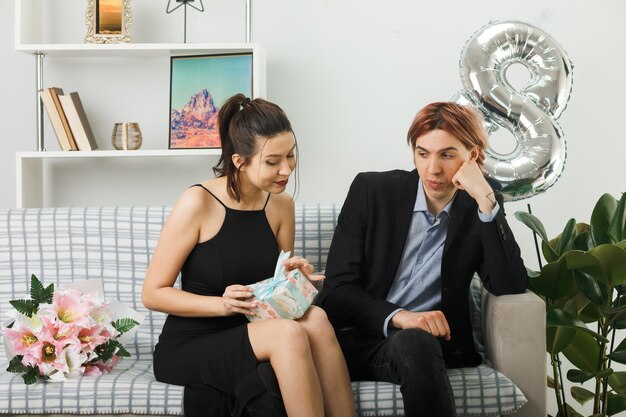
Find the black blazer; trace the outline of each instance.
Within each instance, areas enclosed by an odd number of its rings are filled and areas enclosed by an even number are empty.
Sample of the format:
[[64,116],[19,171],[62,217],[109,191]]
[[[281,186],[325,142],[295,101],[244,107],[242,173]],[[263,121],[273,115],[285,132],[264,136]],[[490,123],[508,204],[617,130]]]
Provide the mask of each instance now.
[[[387,172],[371,172],[357,174],[340,213],[329,252],[325,274],[327,278],[317,303],[324,308],[336,329],[352,326],[382,338],[384,321],[398,306],[385,300],[397,272],[405,244],[417,194],[418,178],[417,171],[394,170]],[[465,191],[459,191],[453,202],[449,228],[444,247],[441,272],[441,308],[451,327],[451,342],[442,342],[447,362],[453,366],[476,366],[480,361],[474,347],[469,307],[469,285],[474,273],[478,272],[487,290],[496,295],[523,293],[527,285],[527,274],[520,254],[520,250],[506,221],[501,194],[496,196],[501,207],[493,222],[482,223],[477,214],[477,203]],[[450,351],[457,355],[457,360],[450,359]]]

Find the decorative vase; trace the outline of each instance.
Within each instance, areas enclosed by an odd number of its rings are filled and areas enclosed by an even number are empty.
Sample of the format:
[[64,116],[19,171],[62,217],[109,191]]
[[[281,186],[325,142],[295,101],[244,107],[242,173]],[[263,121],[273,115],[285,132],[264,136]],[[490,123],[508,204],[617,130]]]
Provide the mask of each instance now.
[[120,150],[134,150],[139,149],[142,143],[142,134],[138,123],[134,122],[126,122],[122,123],[115,123],[112,135],[112,144],[115,149]]

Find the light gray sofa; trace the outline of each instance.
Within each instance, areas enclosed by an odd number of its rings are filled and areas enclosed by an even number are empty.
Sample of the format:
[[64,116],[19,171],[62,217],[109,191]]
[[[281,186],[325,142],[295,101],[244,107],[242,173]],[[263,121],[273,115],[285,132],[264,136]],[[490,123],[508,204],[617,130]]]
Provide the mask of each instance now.
[[[78,279],[103,279],[107,299],[117,299],[146,315],[132,342],[125,346],[133,357],[122,360],[112,373],[98,377],[84,377],[60,383],[41,383],[25,386],[20,375],[8,373],[4,347],[0,345],[0,414],[27,414],[182,415],[182,388],[155,382],[151,366],[152,352],[165,317],[162,313],[148,312],[141,303],[141,289],[145,271],[170,208],[153,207],[113,207],[22,209],[0,210],[0,314],[4,322],[11,299],[22,298],[28,293],[31,273],[37,275],[45,285],[53,283],[57,286]],[[449,370],[455,396],[459,416],[493,416],[509,414],[520,417],[546,416],[546,372],[544,304],[534,293],[496,297],[485,292],[476,278],[472,286],[473,316],[476,344],[485,354],[485,363],[479,367]],[[297,224],[295,253],[306,257],[319,271],[323,269],[340,206],[308,204],[297,206]],[[357,411],[360,416],[403,416],[402,398],[397,386],[378,382],[353,383]]]

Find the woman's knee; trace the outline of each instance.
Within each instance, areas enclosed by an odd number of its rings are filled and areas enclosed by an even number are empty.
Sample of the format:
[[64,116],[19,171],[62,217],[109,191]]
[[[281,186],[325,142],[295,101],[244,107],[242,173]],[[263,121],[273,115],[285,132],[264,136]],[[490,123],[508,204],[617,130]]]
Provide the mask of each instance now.
[[298,350],[308,350],[308,340],[306,330],[297,322],[292,320],[280,319],[275,319],[277,330],[274,334],[274,343],[277,349]]
[[288,351],[292,353],[300,351],[303,352],[309,350],[307,334],[300,324],[292,320],[280,319],[273,319],[249,324],[249,335],[253,350],[259,360],[267,360],[276,353],[280,354],[284,351]]
[[311,306],[304,317],[299,321],[305,329],[310,340],[312,338],[328,341],[336,341],[336,338],[334,330],[328,319],[326,312],[322,308],[315,306]]

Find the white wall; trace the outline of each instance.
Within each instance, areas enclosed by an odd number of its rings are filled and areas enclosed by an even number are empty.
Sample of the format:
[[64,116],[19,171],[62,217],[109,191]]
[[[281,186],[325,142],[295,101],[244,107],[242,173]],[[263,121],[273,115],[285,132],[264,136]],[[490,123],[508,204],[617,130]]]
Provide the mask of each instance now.
[[[281,105],[288,113],[298,137],[300,152],[300,202],[342,202],[353,176],[360,171],[411,167],[410,151],[405,144],[406,131],[416,111],[427,102],[447,100],[461,88],[458,68],[459,56],[468,37],[491,20],[519,20],[542,28],[565,48],[574,64],[574,89],[567,109],[559,121],[568,144],[566,170],[552,189],[529,200],[508,204],[507,211],[525,210],[528,202],[546,225],[550,237],[559,233],[569,217],[588,222],[594,202],[606,191],[616,196],[626,189],[623,165],[626,148],[623,124],[626,56],[624,52],[626,3],[620,0],[566,0],[510,2],[492,0],[427,2],[411,0],[256,0],[253,5],[253,40],[267,48],[267,97]],[[144,134],[144,149],[167,148],[169,68],[168,60],[46,60],[45,83],[81,93],[101,148],[110,149],[110,134],[114,121],[139,121]],[[171,204],[185,187],[210,175],[212,159],[185,174],[156,177],[153,163],[82,162],[48,167],[50,194],[46,199],[55,205]],[[0,1],[0,78],[3,82],[0,118],[3,139],[0,143],[0,207],[15,207],[15,152],[35,150],[34,57],[13,51],[14,1]],[[189,11],[188,42],[240,42],[244,40],[244,0],[204,0],[206,12]],[[168,16],[165,12],[166,1],[133,0],[133,35],[136,42],[176,42],[182,40],[182,9]],[[83,12],[86,0],[47,0],[45,35],[53,42],[81,42],[84,35]],[[529,267],[537,266],[530,233],[511,217],[510,221]],[[46,120],[48,150],[58,148]]]

